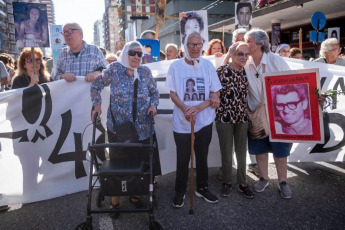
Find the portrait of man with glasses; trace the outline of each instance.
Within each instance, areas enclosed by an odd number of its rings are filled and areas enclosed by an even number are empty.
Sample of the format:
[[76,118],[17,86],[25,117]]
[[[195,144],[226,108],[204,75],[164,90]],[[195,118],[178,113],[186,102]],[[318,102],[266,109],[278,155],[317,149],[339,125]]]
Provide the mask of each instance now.
[[272,94],[272,100],[273,104],[274,116],[275,129],[277,134],[286,134],[309,135],[313,135],[310,110],[308,94],[308,84],[290,84],[288,85],[280,85],[272,86],[271,90]]

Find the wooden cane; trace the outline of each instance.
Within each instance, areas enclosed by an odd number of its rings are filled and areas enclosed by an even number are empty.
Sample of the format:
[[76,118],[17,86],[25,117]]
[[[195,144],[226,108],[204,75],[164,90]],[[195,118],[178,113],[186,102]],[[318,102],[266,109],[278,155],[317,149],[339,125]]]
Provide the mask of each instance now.
[[194,151],[194,131],[195,117],[193,117],[191,121],[191,157],[190,155],[191,159],[190,174],[190,207],[189,214],[192,215],[194,214],[193,207],[193,192],[194,188],[193,183],[194,179],[193,170],[194,165],[193,161]]

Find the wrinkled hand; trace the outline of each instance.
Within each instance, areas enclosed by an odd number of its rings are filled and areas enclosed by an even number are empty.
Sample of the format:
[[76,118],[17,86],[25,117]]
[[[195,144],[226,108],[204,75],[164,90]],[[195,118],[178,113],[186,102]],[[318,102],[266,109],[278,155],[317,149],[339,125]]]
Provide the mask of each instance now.
[[61,79],[65,79],[67,82],[71,82],[76,81],[77,78],[76,77],[73,73],[64,73],[61,77]]
[[93,80],[97,78],[101,73],[99,71],[95,71],[95,72],[90,73],[85,76],[85,81],[88,82],[93,82]]
[[157,110],[156,109],[153,105],[148,109],[147,114],[148,116],[150,113],[151,111],[154,117],[157,113]]
[[200,112],[200,109],[196,106],[192,106],[194,107],[188,107],[185,111],[184,115],[186,120],[190,122],[194,122],[195,124],[195,119],[196,115]]
[[91,114],[91,121],[94,122],[94,116],[97,112],[98,113],[98,117],[100,117],[101,113],[102,113],[101,104],[97,104],[99,105],[95,105],[93,110]]
[[209,105],[213,108],[218,108],[220,104],[220,100],[217,94],[215,93],[211,93],[210,96],[209,100],[211,101],[211,105]]

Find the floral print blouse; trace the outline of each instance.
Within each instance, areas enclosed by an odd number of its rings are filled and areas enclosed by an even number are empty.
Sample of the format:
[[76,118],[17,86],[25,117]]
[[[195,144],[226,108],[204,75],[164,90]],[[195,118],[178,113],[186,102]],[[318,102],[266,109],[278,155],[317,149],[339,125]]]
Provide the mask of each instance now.
[[[91,85],[91,99],[94,105],[102,104],[101,94],[101,90],[105,87],[110,85],[110,98],[111,108],[116,124],[121,124],[127,121],[133,121],[132,109],[133,105],[134,85],[134,76],[130,76],[127,72],[124,66],[117,62],[110,63],[105,70],[103,70],[102,74],[95,79]],[[135,125],[140,140],[144,140],[150,136],[150,126],[147,114],[148,109],[153,105],[157,108],[159,101],[159,92],[157,88],[157,85],[152,76],[150,69],[144,66],[140,66],[137,70],[139,75],[137,103],[137,113]],[[109,107],[107,113],[107,127],[109,131],[113,132],[114,128]]]

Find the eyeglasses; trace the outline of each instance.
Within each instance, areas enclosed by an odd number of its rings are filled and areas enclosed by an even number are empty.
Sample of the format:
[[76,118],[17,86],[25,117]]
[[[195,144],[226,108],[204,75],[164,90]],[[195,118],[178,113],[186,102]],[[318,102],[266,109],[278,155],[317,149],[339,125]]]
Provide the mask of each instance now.
[[[25,59],[27,63],[32,63],[33,61],[33,59],[32,58],[28,58],[26,59]],[[35,61],[37,63],[42,63],[42,59],[40,58],[36,58]]]
[[238,51],[237,56],[242,57],[246,57],[247,59],[250,55],[250,53],[239,52]]
[[137,55],[140,59],[142,57],[143,53],[139,51],[129,50],[128,53],[129,56],[134,56]]
[[62,34],[65,35],[70,35],[76,30],[80,30],[78,29],[71,28],[66,31],[63,31]]
[[189,48],[195,48],[195,47],[199,49],[203,47],[203,43],[195,43],[197,44],[192,43],[188,43],[187,46]]
[[282,111],[284,110],[286,106],[291,110],[295,110],[296,109],[298,104],[306,99],[301,99],[301,100],[294,102],[282,103],[278,103],[277,102],[276,107],[278,111]]

